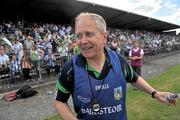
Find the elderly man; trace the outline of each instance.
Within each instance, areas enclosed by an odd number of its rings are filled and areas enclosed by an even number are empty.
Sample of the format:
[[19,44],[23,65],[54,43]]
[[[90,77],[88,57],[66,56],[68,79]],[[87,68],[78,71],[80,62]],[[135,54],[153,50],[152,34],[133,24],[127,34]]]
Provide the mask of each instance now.
[[[107,42],[107,38],[108,34],[106,30],[106,23],[104,19],[99,15],[91,13],[82,13],[77,16],[75,23],[75,32],[76,36],[77,44],[80,49],[81,53],[78,55],[73,57],[70,61],[66,63],[62,70],[61,74],[57,83],[57,91],[55,103],[55,107],[63,120],[76,120],[80,119],[85,120],[127,120],[126,105],[126,82],[129,82],[137,87],[154,98],[163,103],[170,104],[172,103],[166,100],[166,96],[171,95],[173,93],[165,92],[161,92],[156,90],[152,87],[142,78],[135,73],[131,67],[125,60],[122,56],[117,53],[105,48],[105,43]],[[76,117],[72,112],[67,102],[70,95],[72,95]]]

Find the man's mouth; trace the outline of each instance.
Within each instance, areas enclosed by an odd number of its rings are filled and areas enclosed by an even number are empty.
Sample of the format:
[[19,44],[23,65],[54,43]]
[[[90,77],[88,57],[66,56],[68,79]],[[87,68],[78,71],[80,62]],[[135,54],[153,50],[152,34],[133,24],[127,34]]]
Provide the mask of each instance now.
[[84,50],[88,50],[94,47],[85,47],[81,49]]

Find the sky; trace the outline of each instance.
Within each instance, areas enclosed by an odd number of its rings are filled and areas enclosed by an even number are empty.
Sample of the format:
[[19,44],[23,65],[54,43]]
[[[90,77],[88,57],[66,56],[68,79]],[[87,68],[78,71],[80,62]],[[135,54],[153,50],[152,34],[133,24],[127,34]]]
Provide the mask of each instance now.
[[[163,21],[175,24],[180,25],[180,0],[80,0],[83,1],[87,1],[101,5],[105,6],[109,6],[118,9],[133,12],[137,14],[138,14],[149,17],[161,20],[162,21]],[[180,29],[178,29],[177,31],[179,34],[180,30]]]

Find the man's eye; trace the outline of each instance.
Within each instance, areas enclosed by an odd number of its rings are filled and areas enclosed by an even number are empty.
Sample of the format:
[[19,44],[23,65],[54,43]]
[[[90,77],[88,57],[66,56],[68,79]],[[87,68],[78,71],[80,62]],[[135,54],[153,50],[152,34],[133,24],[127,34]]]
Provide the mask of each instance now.
[[91,37],[95,35],[95,33],[93,32],[87,32],[86,35],[87,37]]
[[82,38],[82,35],[81,34],[77,34],[76,37],[77,40]]

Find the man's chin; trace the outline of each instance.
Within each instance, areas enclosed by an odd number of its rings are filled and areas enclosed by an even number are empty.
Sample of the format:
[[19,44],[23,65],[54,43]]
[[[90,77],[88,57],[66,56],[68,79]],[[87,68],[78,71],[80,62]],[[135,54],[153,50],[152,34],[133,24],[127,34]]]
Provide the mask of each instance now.
[[92,54],[82,53],[83,56],[87,59],[88,59],[92,58]]

